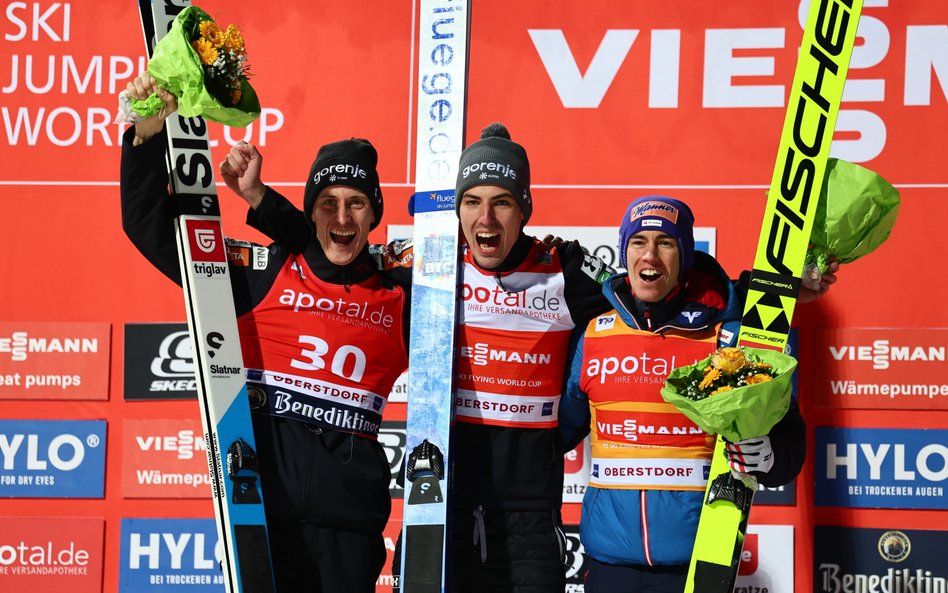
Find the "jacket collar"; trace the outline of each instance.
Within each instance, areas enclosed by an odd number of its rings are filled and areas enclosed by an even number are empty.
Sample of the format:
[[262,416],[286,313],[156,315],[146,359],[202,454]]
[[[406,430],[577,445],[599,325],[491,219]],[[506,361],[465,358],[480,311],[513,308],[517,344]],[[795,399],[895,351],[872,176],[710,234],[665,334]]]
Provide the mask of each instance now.
[[321,280],[332,284],[343,285],[350,285],[359,283],[366,280],[376,273],[377,267],[374,259],[369,252],[368,244],[364,247],[352,262],[342,266],[334,264],[328,259],[319,243],[314,239],[304,253],[305,260],[315,275]]
[[739,317],[733,284],[716,260],[703,252],[696,252],[693,268],[688,272],[683,284],[659,303],[647,303],[635,297],[627,280],[628,273],[618,274],[610,278],[603,287],[604,294],[617,311],[621,319],[630,327],[660,333],[669,329],[696,330],[705,329],[717,321]]

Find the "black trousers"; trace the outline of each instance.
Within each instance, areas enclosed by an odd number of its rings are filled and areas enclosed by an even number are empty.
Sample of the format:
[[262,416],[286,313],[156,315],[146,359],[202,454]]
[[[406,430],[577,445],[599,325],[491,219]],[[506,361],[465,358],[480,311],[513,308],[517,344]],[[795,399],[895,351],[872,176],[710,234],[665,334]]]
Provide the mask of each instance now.
[[[457,511],[453,514],[451,543],[452,547],[450,584],[452,593],[561,593],[565,590],[565,559],[566,543],[559,511],[548,510],[540,511],[476,511],[468,508],[467,512]],[[401,540],[399,539],[393,564],[393,575],[399,576]]]
[[288,523],[271,521],[268,525],[270,543],[276,581],[276,593],[373,593],[386,556],[382,534],[347,530],[339,528],[305,523]]

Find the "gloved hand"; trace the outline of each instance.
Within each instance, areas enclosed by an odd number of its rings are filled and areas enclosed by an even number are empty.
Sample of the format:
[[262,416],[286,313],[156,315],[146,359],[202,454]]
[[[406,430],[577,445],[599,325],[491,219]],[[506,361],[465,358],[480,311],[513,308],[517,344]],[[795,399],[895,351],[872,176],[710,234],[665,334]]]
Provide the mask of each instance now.
[[732,473],[736,472],[746,474],[753,472],[767,473],[773,467],[773,452],[770,437],[766,435],[736,442],[737,443],[726,442],[725,452]]

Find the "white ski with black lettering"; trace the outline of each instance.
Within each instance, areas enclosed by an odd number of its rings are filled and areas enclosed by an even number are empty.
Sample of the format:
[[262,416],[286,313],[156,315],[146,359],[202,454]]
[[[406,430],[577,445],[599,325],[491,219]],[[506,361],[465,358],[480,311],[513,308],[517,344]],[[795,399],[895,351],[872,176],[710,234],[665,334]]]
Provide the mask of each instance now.
[[[227,593],[274,593],[274,586],[258,467],[226,249],[222,231],[206,122],[200,117],[189,118],[173,115],[166,120],[169,144],[167,154],[172,193],[177,204],[179,215],[175,222],[189,330],[191,336],[202,422],[205,435],[215,514],[222,552],[221,564]],[[186,0],[138,0],[147,51],[150,57],[155,43],[168,31],[176,15],[191,4]]]

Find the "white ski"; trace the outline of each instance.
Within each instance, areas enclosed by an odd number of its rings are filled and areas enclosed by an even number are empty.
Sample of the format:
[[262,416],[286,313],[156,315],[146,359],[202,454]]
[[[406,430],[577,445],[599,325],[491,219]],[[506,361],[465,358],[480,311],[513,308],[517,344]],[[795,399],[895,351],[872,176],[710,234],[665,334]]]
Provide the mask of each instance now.
[[[166,120],[169,144],[167,153],[172,193],[177,201],[179,217],[175,220],[183,286],[207,453],[218,534],[223,551],[221,562],[227,593],[274,593],[274,586],[254,440],[234,303],[214,178],[214,169],[205,119],[173,116]],[[191,4],[188,0],[138,0],[147,51],[150,57],[155,43],[168,31],[176,15]]]
[[419,0],[418,89],[414,217],[414,246],[409,367],[402,569],[400,587],[404,593],[440,592],[449,590],[451,454],[451,432],[454,421],[453,401],[456,333],[458,317],[459,251],[459,227],[453,201],[459,158],[464,145],[470,1]]

